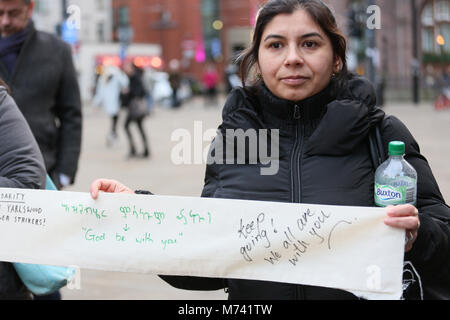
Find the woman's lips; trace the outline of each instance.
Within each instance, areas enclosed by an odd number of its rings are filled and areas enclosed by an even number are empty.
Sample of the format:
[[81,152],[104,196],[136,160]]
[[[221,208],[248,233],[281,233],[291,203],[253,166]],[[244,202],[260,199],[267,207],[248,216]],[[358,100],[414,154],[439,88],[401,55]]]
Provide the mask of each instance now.
[[301,85],[305,83],[305,82],[309,80],[309,78],[305,77],[285,77],[287,78],[282,78],[282,82],[288,85],[295,86]]

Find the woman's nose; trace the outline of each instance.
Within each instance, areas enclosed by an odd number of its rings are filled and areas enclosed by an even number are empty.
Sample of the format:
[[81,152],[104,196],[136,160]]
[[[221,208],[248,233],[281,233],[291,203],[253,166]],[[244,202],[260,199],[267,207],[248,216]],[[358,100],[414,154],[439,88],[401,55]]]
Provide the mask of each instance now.
[[298,46],[289,46],[287,53],[286,59],[285,60],[285,64],[289,66],[296,66],[300,65],[304,63],[304,60],[300,52],[297,47]]

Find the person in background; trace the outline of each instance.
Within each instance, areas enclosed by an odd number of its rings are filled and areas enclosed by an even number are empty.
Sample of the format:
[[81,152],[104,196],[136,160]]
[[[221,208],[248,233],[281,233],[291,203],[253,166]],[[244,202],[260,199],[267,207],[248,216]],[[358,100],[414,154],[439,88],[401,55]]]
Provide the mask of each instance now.
[[111,128],[107,138],[107,146],[112,146],[118,138],[117,127],[121,104],[121,93],[129,87],[129,79],[120,69],[114,66],[107,66],[98,81],[96,92],[95,96],[93,100],[94,105],[102,106],[105,111],[111,119]]
[[234,63],[229,63],[226,68],[225,73],[226,92],[228,94],[234,89],[241,86],[242,82],[237,73],[238,73],[238,68],[236,64]]
[[[0,0],[0,76],[7,83],[18,106],[27,121],[38,144],[46,165],[46,170],[59,190],[74,183],[77,170],[81,147],[82,127],[82,115],[80,93],[77,77],[72,59],[71,47],[54,35],[36,30],[31,18],[33,13],[34,1],[28,0]],[[38,297],[42,299],[60,299],[60,294],[57,292],[47,297]]]
[[[146,158],[150,158],[150,151],[147,137],[143,123],[148,114],[148,108],[146,98],[147,93],[144,87],[142,78],[143,70],[137,67],[132,61],[125,63],[124,68],[125,73],[129,76],[129,85],[128,92],[123,97],[123,105],[127,107],[128,111],[125,123],[125,129],[129,144],[129,151],[128,158],[133,158],[137,157]],[[130,128],[131,123],[136,123],[142,141],[143,151],[139,156],[136,148]]]
[[82,128],[82,115],[80,94],[78,82],[72,58],[72,54],[70,46],[54,35],[36,30],[31,18],[34,6],[34,1],[28,0],[0,0],[0,76],[7,83],[18,106],[27,121],[43,155],[47,171],[56,185],[60,189],[74,183],[77,170],[81,146]]
[[219,75],[213,63],[208,63],[205,68],[205,72],[204,72],[202,80],[203,80],[203,85],[206,91],[205,106],[213,106],[217,105],[217,87],[219,79]]
[[[0,188],[11,188],[42,189],[45,185],[46,177],[46,173],[43,159],[37,144],[27,123],[17,106],[15,102],[8,93],[7,85],[0,79]],[[16,272],[12,264],[8,262],[0,262],[0,299],[32,299],[33,297],[30,291],[26,288]]]
[[178,60],[174,59],[174,60],[170,61],[169,66],[169,79],[168,79],[172,90],[172,94],[171,103],[172,108],[179,108],[181,105],[181,101],[178,97],[178,90],[180,89],[182,78],[180,71],[180,64]]
[[143,72],[142,79],[146,93],[146,98],[148,114],[149,116],[153,113],[155,106],[155,102],[153,97],[153,93],[155,85],[155,80],[154,78],[155,70],[154,70],[150,68],[146,68]]

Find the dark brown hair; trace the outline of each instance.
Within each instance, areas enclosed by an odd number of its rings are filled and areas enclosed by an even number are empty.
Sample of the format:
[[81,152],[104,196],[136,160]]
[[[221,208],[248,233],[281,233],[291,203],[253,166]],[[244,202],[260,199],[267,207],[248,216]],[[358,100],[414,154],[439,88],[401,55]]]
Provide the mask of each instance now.
[[[347,43],[346,39],[339,29],[335,18],[329,7],[319,0],[271,0],[260,9],[254,29],[253,39],[251,46],[242,53],[238,59],[240,67],[239,72],[244,88],[248,82],[250,74],[254,66],[258,61],[258,54],[262,36],[266,27],[272,20],[276,16],[280,14],[291,14],[295,11],[301,9],[307,11],[312,18],[323,30],[330,40],[333,48],[335,58],[339,58],[342,62],[341,69],[334,79],[337,85],[348,76],[348,72],[346,59]],[[258,85],[262,80],[258,78],[256,81],[252,81],[248,84],[254,85]]]

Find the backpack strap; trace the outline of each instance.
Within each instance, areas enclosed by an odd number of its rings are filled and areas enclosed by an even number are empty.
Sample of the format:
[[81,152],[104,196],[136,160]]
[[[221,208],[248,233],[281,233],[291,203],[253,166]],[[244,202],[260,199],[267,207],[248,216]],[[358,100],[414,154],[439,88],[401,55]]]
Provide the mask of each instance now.
[[369,134],[369,141],[370,153],[372,161],[373,166],[375,170],[382,163],[387,159],[386,157],[386,153],[384,152],[382,139],[381,134],[380,125],[381,127],[381,122],[378,124],[373,128],[372,128],[370,133]]

